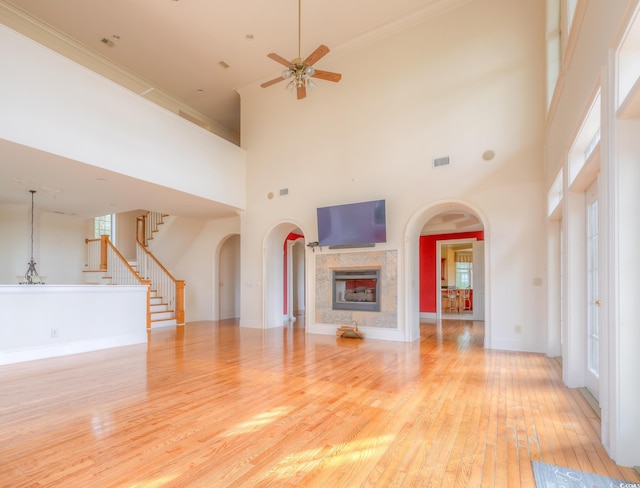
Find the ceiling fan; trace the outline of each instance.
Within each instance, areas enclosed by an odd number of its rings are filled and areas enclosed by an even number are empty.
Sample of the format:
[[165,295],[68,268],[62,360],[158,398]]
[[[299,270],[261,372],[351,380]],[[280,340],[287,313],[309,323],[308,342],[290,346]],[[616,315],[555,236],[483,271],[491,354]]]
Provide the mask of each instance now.
[[285,80],[290,79],[286,87],[289,90],[297,89],[297,99],[300,100],[306,97],[306,88],[315,88],[315,82],[310,78],[316,78],[334,82],[340,81],[342,75],[338,73],[315,69],[313,65],[331,51],[327,46],[321,45],[306,58],[303,60],[300,55],[301,35],[301,0],[298,0],[298,57],[290,61],[275,53],[271,53],[266,55],[271,59],[287,67],[279,77],[261,84],[261,87],[265,88]]

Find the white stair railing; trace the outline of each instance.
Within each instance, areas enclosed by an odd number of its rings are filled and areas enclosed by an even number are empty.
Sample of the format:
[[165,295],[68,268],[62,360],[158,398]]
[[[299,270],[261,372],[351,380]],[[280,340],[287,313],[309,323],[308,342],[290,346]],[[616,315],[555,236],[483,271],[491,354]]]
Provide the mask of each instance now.
[[113,284],[124,285],[136,285],[145,284],[145,282],[142,278],[131,266],[110,241],[108,241],[107,252],[107,274],[111,279]]
[[136,243],[137,251],[137,268],[140,276],[150,280],[152,284],[152,288],[157,292],[157,294],[163,297],[163,302],[168,304],[170,309],[174,310],[175,304],[175,281],[171,275],[164,269],[146,249],[138,242]]
[[104,271],[102,264],[101,240],[100,238],[97,239],[85,239],[87,246],[87,254],[86,258],[85,265],[87,271]]

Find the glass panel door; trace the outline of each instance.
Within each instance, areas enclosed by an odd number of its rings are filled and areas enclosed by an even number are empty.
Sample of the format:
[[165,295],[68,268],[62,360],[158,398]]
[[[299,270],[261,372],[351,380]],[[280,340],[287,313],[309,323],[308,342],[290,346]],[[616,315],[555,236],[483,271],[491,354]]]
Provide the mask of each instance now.
[[599,309],[600,304],[598,284],[599,276],[598,241],[598,205],[596,184],[587,192],[587,286],[588,290],[587,313],[587,387],[597,400],[599,393]]

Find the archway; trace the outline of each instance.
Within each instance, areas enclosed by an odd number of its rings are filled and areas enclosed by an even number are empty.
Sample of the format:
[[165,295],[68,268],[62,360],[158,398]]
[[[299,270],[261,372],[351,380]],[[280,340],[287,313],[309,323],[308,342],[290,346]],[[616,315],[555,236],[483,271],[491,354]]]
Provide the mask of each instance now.
[[[436,283],[436,279],[440,280],[442,272],[440,268],[442,258],[438,252],[437,242],[462,236],[470,240],[477,239],[481,235],[485,245],[476,252],[482,255],[484,290],[489,290],[488,241],[488,231],[487,220],[479,210],[467,202],[461,201],[440,201],[425,207],[416,212],[409,221],[405,235],[406,308],[405,313],[408,324],[408,340],[416,340],[420,334],[421,304],[425,305],[425,294],[431,294],[434,317],[439,317],[435,304],[440,302],[440,286]],[[485,336],[485,348],[490,345],[490,311],[488,305],[488,293],[483,293],[484,296],[476,296],[476,303],[486,317]],[[432,242],[428,254],[425,250],[423,234],[429,235]],[[430,291],[426,293],[420,286],[432,279]]]
[[[298,224],[287,221],[275,225],[266,235],[263,248],[263,318],[265,328],[281,327],[289,318],[289,305],[293,295],[290,291],[292,283],[297,282],[286,278],[289,274],[289,269],[293,268],[289,255],[286,251],[289,242],[293,242],[300,239],[304,241],[304,232]],[[292,234],[296,239],[291,238]]]
[[239,318],[240,314],[240,234],[233,234],[224,239],[219,245],[217,255],[217,278],[214,282],[217,288],[217,310],[213,313],[218,320],[222,320]]

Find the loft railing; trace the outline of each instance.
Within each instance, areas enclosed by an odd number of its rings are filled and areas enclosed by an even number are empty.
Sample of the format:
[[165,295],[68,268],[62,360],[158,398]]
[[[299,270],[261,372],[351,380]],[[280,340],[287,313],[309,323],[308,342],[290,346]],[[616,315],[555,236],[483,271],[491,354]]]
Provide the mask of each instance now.
[[[148,214],[137,219],[136,245],[138,274],[150,280],[152,287],[164,300],[174,312],[177,325],[184,325],[185,321],[184,296],[184,290],[185,284],[184,280],[176,280],[171,274],[145,246],[150,238],[151,233],[157,231],[157,225],[160,221],[156,218],[160,213],[149,212]],[[152,221],[152,226],[147,222]]]
[[86,239],[87,247],[87,266],[89,271],[104,271],[112,284],[123,285],[143,285],[147,286],[147,329],[151,326],[150,317],[150,286],[151,282],[147,279],[142,277],[135,271],[110,240],[108,235],[102,235],[100,239]]

